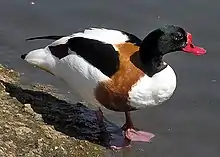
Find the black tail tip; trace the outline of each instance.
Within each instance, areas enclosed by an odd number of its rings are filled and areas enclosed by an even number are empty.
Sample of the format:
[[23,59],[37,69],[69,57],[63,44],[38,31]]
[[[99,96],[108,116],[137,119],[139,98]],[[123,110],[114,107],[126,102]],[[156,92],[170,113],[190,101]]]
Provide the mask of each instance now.
[[21,57],[22,59],[26,59],[25,58],[27,54],[22,54]]

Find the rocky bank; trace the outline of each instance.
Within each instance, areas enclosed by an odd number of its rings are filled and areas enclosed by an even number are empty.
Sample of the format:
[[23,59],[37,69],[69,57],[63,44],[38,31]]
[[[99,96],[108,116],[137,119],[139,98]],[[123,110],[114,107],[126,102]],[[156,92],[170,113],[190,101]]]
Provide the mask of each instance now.
[[105,133],[104,127],[96,123],[95,111],[93,111],[81,104],[71,104],[62,99],[63,97],[55,93],[53,87],[41,85],[29,86],[31,85],[22,86],[19,82],[19,73],[1,66],[0,67],[0,146],[0,157],[15,157],[19,156],[26,157],[97,157],[102,156],[105,148],[100,145],[105,145],[104,137]]

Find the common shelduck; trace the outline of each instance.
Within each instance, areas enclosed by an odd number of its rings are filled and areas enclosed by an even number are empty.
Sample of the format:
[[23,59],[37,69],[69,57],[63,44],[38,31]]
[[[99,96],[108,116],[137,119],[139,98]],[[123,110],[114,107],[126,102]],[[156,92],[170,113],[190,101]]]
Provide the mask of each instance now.
[[[138,110],[146,107],[159,105],[171,97],[176,87],[176,76],[173,70],[168,64],[163,61],[163,55],[176,51],[181,51],[194,54],[198,56],[206,53],[205,49],[193,45],[192,40],[192,35],[180,27],[172,25],[167,25],[163,27],[156,29],[151,32],[142,40],[132,34],[123,31],[100,28],[93,28],[84,30],[84,32],[80,32],[67,36],[47,36],[30,38],[27,40],[42,39],[51,39],[55,41],[44,48],[31,51],[29,53],[21,55],[21,58],[29,63],[38,67],[64,80],[78,95],[84,101],[94,105],[103,106],[111,110],[125,113],[126,121],[123,127],[125,139],[129,141],[140,141],[149,142],[154,134],[142,131],[135,131],[130,115],[130,111]],[[99,109],[96,115],[102,115]],[[101,116],[96,116],[100,118]]]

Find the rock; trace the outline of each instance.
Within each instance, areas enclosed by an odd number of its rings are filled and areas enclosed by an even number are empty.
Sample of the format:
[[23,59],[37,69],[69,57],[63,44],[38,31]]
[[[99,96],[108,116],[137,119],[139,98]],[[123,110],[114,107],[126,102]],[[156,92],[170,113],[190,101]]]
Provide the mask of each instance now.
[[5,86],[0,82],[0,91],[5,90]]
[[24,104],[24,111],[30,113],[32,116],[34,113],[34,112],[31,106],[31,104]]
[[6,156],[6,155],[3,150],[4,149],[0,147],[0,157],[2,157]]
[[16,134],[19,136],[24,136],[25,134],[25,137],[28,133],[32,133],[32,130],[30,128],[26,127],[18,127],[20,128],[15,128]]
[[[34,88],[34,89],[30,86],[26,85],[27,88],[23,89],[19,84],[19,74],[13,70],[7,69],[0,65],[0,139],[0,157],[15,157],[19,156],[26,157],[53,157],[87,157],[100,156],[103,152],[104,149],[98,145],[92,143],[84,140],[78,140],[79,136],[75,136],[74,132],[79,132],[86,138],[96,133],[99,127],[95,126],[93,120],[95,118],[84,118],[83,112],[87,113],[89,111],[83,106],[77,104],[73,106],[55,95],[52,89],[42,85],[40,89]],[[93,139],[97,139],[98,135]],[[47,92],[43,90],[51,91]]]
[[35,113],[34,115],[34,119],[37,121],[43,121],[42,115],[40,114]]

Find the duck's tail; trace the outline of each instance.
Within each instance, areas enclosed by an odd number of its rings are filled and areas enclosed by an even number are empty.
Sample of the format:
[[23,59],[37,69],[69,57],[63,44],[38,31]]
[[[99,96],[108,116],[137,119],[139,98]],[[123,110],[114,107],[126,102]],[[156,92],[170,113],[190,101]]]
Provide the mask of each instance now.
[[27,38],[26,41],[36,40],[39,39],[46,39],[53,40],[57,40],[63,37],[66,37],[64,36],[41,36],[37,37]]

